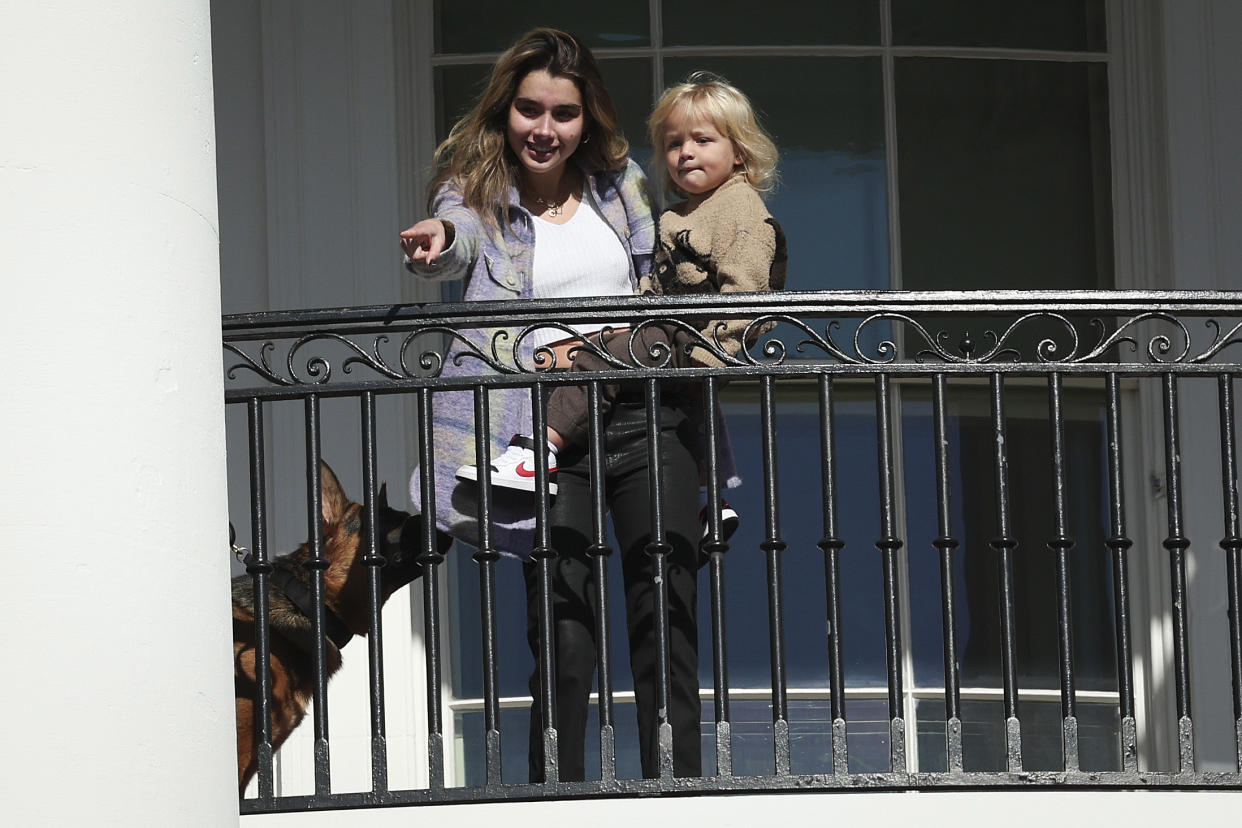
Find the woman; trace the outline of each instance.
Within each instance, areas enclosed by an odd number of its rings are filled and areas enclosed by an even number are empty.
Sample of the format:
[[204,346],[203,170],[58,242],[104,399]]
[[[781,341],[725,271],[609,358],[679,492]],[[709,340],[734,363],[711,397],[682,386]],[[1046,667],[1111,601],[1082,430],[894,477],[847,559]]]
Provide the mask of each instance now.
[[[575,36],[552,29],[535,29],[500,56],[479,103],[454,127],[435,155],[438,172],[431,186],[431,216],[400,233],[409,269],[425,279],[465,279],[466,301],[633,294],[651,270],[655,232],[646,180],[618,131],[616,112],[590,52]],[[553,596],[559,778],[565,782],[584,779],[584,742],[596,654],[594,584],[588,547],[592,537],[588,460],[581,450],[559,457],[558,492],[550,511],[553,564]],[[620,548],[644,777],[659,776],[654,581],[646,549],[650,542],[646,418],[638,394],[621,397],[605,423],[605,494]],[[670,545],[665,581],[669,599],[670,721],[673,731],[674,771],[679,777],[701,774],[695,575],[698,537],[698,474],[687,415],[670,396],[661,412],[666,543]],[[435,397],[437,523],[446,531],[469,542],[478,538],[473,498],[477,483],[455,479],[454,471],[475,461],[472,393],[452,392]],[[495,498],[493,539],[500,551],[529,560],[532,544],[530,498]],[[531,432],[531,396],[526,388],[492,392],[492,456],[497,456],[512,435]],[[536,347],[548,347],[562,367],[572,358],[564,332],[494,337],[494,332],[474,332],[474,343],[488,353],[494,345],[512,348],[501,359],[530,367]],[[544,778],[538,671],[529,681],[533,696],[529,761],[532,782]],[[527,630],[533,654],[538,652],[538,577],[534,563],[524,563],[528,599]],[[482,370],[478,360],[455,361],[451,352],[445,362],[445,376]],[[412,482],[413,503],[420,504],[416,474]],[[603,325],[578,327],[584,337]]]

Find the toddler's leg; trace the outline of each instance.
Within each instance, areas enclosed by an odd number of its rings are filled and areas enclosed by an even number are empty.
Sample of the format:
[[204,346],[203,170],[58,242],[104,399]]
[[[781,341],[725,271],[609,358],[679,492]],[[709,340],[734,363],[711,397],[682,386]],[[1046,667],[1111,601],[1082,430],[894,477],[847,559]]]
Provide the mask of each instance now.
[[[650,367],[666,364],[666,355],[672,350],[672,356],[668,363],[676,367],[686,367],[689,363],[684,350],[685,342],[690,339],[688,334],[680,335],[661,326],[651,325],[642,328],[633,334],[631,351],[631,332],[629,328],[616,331],[602,341],[603,348],[615,358],[630,365]],[[547,412],[548,428],[560,435],[567,444],[585,445],[588,430],[587,425],[589,391],[586,385],[567,384],[558,386],[549,396]],[[614,367],[590,350],[584,349],[577,352],[569,371],[604,370]],[[601,408],[603,416],[607,416],[619,391],[619,384],[614,382],[601,385]]]
[[[585,384],[566,384],[557,386],[549,396],[547,408],[547,424],[549,429],[562,437],[565,443],[585,446],[588,431],[589,389]],[[629,356],[629,328],[615,331],[600,343],[608,353],[624,362],[633,364]],[[576,352],[569,371],[588,371],[605,370],[614,367],[591,350],[583,349]],[[601,387],[601,412],[606,419],[618,392],[618,383],[603,383]]]

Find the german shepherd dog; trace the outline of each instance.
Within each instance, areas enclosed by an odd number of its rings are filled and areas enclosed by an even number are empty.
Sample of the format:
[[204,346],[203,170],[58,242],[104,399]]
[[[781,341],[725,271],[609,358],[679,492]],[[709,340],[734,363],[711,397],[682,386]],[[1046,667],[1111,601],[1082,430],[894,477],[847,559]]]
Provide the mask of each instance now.
[[[312,696],[315,643],[311,623],[310,572],[304,565],[313,555],[307,543],[297,550],[273,559],[268,591],[269,606],[272,748],[277,751],[302,720]],[[323,539],[320,555],[329,563],[324,573],[325,641],[326,670],[330,677],[341,666],[341,648],[353,635],[364,636],[370,632],[369,579],[363,531],[363,505],[351,501],[344,493],[336,476],[326,463],[321,465],[322,517]],[[255,717],[257,688],[256,669],[255,587],[252,575],[237,575],[232,582],[236,713],[239,785],[241,793],[257,770],[258,736]],[[421,575],[420,553],[421,517],[388,507],[385,486],[379,491],[377,541],[387,562],[379,569],[383,601]],[[444,553],[452,539],[437,530],[437,547]]]

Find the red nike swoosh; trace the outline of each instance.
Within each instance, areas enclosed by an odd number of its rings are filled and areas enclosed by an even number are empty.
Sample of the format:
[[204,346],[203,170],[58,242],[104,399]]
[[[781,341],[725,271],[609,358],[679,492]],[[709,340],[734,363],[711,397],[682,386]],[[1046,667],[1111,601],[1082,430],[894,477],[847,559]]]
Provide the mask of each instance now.
[[[521,461],[515,468],[516,474],[521,477],[531,478],[535,476],[536,472],[534,470],[527,468],[524,461]],[[549,471],[554,474],[557,470],[557,468],[554,465]]]

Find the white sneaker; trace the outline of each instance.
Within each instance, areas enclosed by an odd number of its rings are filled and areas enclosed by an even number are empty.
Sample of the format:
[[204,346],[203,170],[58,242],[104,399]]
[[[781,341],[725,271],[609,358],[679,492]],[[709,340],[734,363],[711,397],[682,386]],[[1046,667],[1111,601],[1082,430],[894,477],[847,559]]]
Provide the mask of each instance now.
[[[736,531],[740,523],[739,513],[723,499],[720,502],[720,512],[722,541],[727,541]],[[708,508],[705,504],[700,513],[700,519],[702,526],[702,540],[708,540],[710,532],[710,526]]]
[[[516,434],[511,440],[505,452],[493,459],[490,468],[490,478],[492,485],[523,491],[534,492],[536,471],[533,438]],[[548,455],[549,465],[549,494],[553,495],[557,494],[556,472],[557,474],[556,451],[549,445]],[[460,467],[456,472],[456,477],[463,480],[478,481],[478,469],[473,463]]]

